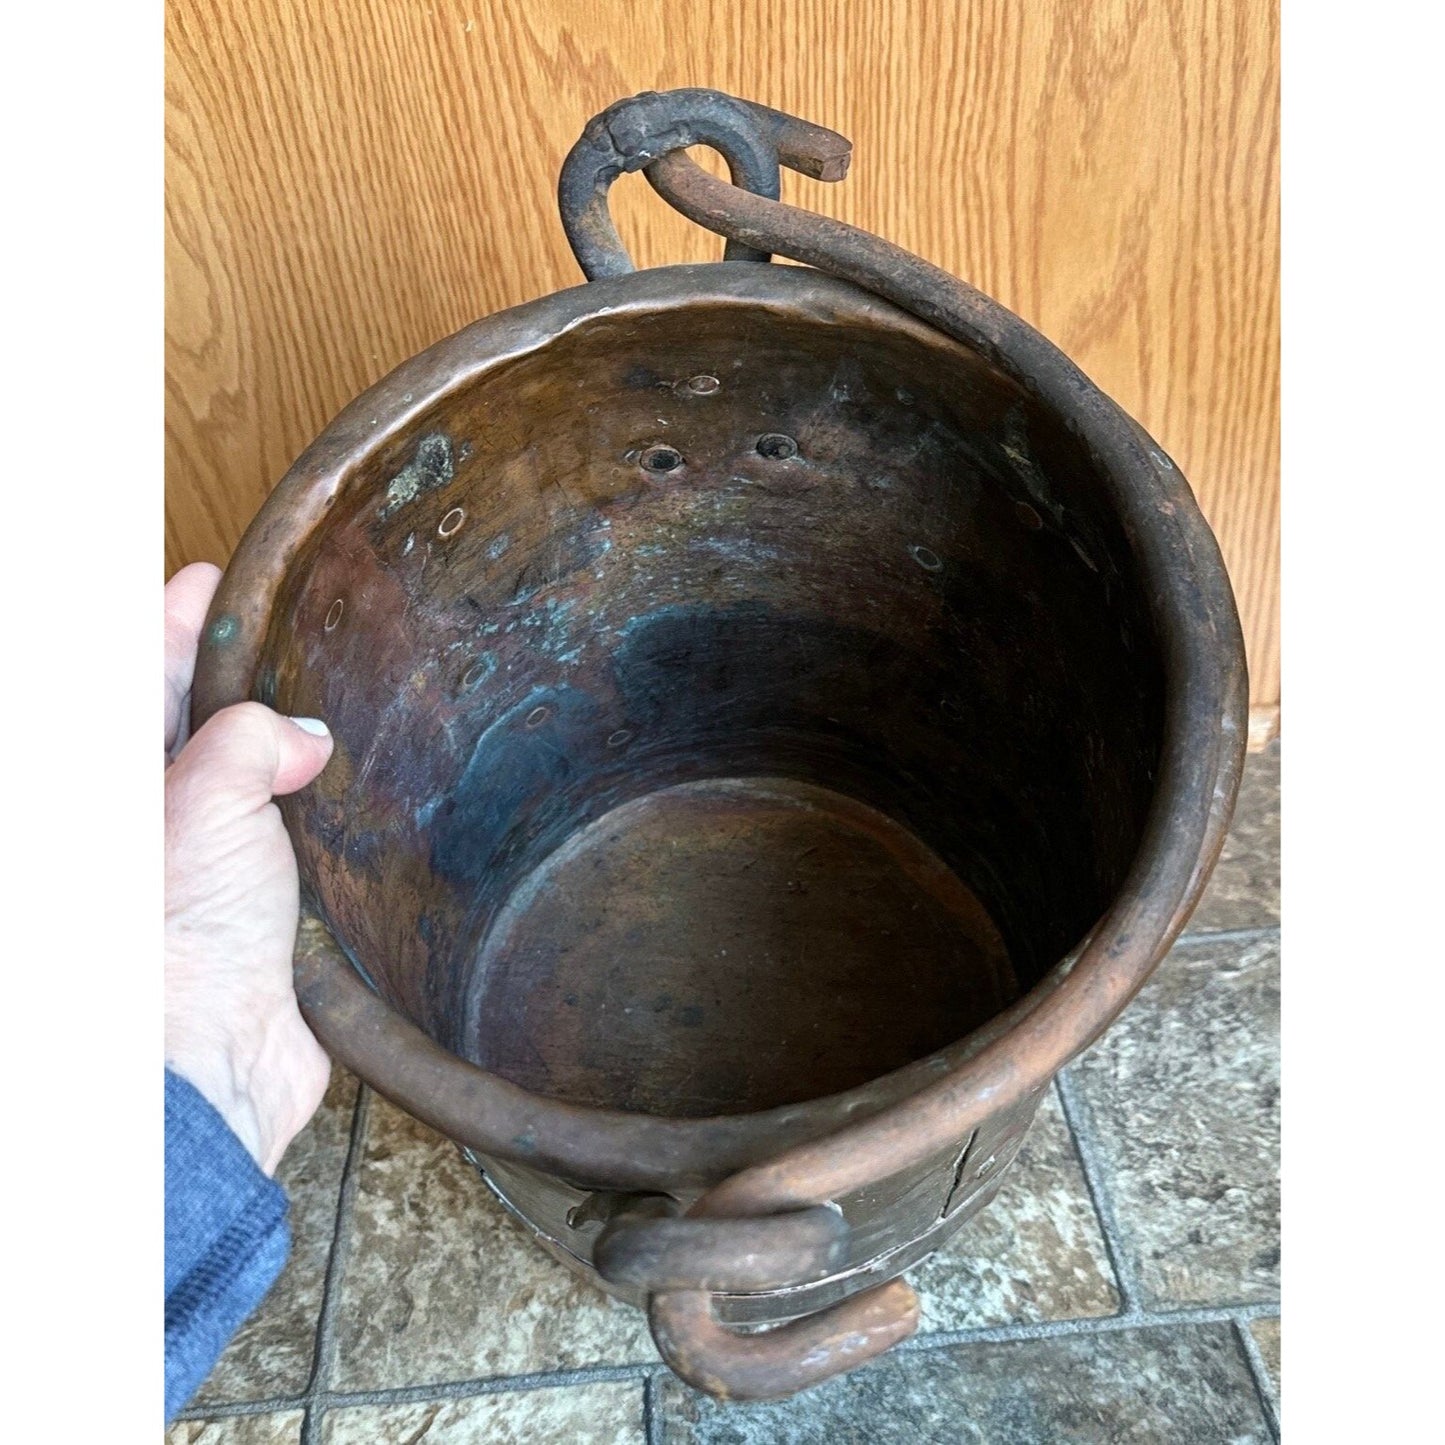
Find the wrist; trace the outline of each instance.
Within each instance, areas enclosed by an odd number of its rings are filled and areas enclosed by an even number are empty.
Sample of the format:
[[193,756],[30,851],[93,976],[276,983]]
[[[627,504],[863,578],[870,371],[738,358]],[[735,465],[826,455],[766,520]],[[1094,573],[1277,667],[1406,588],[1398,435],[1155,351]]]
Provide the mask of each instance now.
[[231,1070],[214,1058],[191,1056],[186,1049],[166,1047],[165,1067],[191,1084],[216,1111],[260,1168],[269,1174],[264,1165],[265,1149],[261,1126],[254,1104],[238,1086]]
[[264,1011],[254,1008],[231,1010],[221,1023],[215,1011],[191,1009],[173,1006],[172,990],[168,988],[165,1034],[165,1066],[193,1085],[228,1125],[264,1173],[272,1176],[285,1150],[313,1112],[324,1089],[329,1063],[302,1022],[293,997],[268,1000]]

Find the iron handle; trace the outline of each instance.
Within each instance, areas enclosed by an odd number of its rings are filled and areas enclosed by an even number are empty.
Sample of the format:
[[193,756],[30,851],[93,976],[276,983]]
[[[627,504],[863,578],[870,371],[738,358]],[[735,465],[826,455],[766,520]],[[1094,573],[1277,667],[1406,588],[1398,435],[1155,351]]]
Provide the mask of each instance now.
[[824,1206],[755,1218],[647,1217],[639,1213],[621,1215],[609,1223],[593,1245],[593,1264],[608,1283],[658,1293],[670,1290],[755,1291],[814,1282],[840,1268],[846,1256],[848,1226],[840,1213]]
[[720,1400],[760,1401],[786,1397],[855,1368],[911,1335],[917,1328],[920,1307],[914,1291],[901,1278],[856,1295],[824,1311],[760,1333],[738,1334],[716,1320],[707,1293],[683,1291],[657,1293],[650,1298],[648,1314],[653,1338],[670,1369],[696,1388]]
[[848,1226],[839,1212],[825,1205],[757,1217],[719,1218],[694,1214],[661,1219],[640,1214],[619,1216],[606,1227],[594,1245],[593,1264],[609,1283],[647,1290],[649,1325],[660,1353],[676,1374],[717,1399],[758,1401],[785,1397],[854,1368],[913,1333],[919,1314],[917,1297],[904,1280],[893,1280],[823,1310],[762,1333],[737,1333],[715,1318],[713,1293],[757,1291],[812,1283],[841,1268],[847,1254]]
[[[612,222],[607,197],[613,181],[621,174],[642,169],[666,155],[703,143],[725,156],[734,187],[775,201],[780,194],[779,165],[822,180],[837,181],[847,173],[852,145],[835,132],[775,110],[708,89],[686,88],[663,92],[645,92],[612,105],[591,120],[564,161],[558,183],[559,210],[566,237],[588,281],[623,275],[636,269]],[[767,262],[769,252],[728,237],[723,259]]]

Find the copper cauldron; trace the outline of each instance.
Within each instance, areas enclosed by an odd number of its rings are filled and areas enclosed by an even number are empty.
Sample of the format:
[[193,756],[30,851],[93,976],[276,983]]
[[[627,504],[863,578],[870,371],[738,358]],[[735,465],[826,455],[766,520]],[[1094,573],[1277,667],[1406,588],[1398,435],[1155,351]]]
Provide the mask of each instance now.
[[[718,1398],[784,1396],[861,1362],[914,1329],[917,1300],[899,1276],[993,1197],[1050,1079],[1125,1007],[1186,921],[1220,849],[1242,767],[1246,689],[1239,621],[1215,541],[1171,459],[1050,343],[991,299],[877,237],[777,202],[779,165],[839,180],[850,149],[835,133],[708,90],[636,96],[595,118],[563,166],[562,219],[589,283],[485,319],[414,357],[349,405],[294,464],[245,534],[216,597],[199,657],[195,721],[246,697],[331,723],[337,751],[318,783],[283,805],[306,892],[295,977],[306,1018],[330,1052],[381,1093],[452,1138],[548,1250],[607,1289],[648,1308],[658,1348],[679,1375]],[[724,263],[633,271],[607,213],[607,185],[636,168],[670,204],[728,239]],[[700,143],[725,154],[733,183],[710,177],[682,152]]]

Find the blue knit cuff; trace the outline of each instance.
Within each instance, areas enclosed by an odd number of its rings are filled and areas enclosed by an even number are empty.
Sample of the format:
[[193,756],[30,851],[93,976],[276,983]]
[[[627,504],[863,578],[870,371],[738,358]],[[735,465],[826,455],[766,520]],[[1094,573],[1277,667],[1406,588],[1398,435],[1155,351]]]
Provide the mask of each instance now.
[[165,1077],[165,1415],[168,1423],[200,1386],[229,1340],[271,1287],[284,1264],[289,1246],[286,1193],[264,1174],[220,1115],[189,1082],[167,1069]]

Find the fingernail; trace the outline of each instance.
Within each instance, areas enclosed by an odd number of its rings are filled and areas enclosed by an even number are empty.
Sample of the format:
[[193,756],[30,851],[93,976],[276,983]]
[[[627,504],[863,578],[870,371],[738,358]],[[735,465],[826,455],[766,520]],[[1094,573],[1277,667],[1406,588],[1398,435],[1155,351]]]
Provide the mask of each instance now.
[[325,722],[317,718],[305,717],[291,717],[290,719],[297,727],[310,734],[318,736],[328,736],[330,730]]

